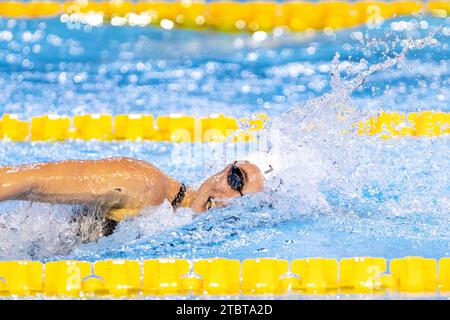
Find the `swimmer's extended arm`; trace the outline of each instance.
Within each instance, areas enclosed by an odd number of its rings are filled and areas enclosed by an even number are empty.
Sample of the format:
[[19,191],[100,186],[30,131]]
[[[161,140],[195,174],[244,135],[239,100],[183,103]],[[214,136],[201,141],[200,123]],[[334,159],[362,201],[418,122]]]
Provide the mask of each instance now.
[[210,177],[195,191],[188,187],[183,196],[179,195],[181,184],[148,162],[127,158],[120,157],[100,160],[69,160],[56,162],[25,165],[0,167],[0,201],[11,200],[29,200],[39,202],[70,204],[92,204],[106,206],[109,210],[108,217],[119,222],[126,216],[137,215],[140,210],[146,206],[154,206],[162,204],[165,199],[172,203],[175,198],[182,198],[181,202],[177,203],[176,207],[190,207],[197,213],[206,211],[214,199],[223,205],[222,199],[238,197],[248,193],[259,192],[263,189],[264,179],[258,167],[248,162],[239,162],[239,169],[245,177],[242,190],[238,191],[230,186],[228,180],[231,164],[220,172]]
[[[91,160],[80,161],[74,160],[26,165],[0,167],[0,201],[11,200],[29,200],[39,202],[74,204],[98,204],[110,206],[111,210],[109,214],[111,218],[118,221],[123,219],[127,215],[135,215],[145,206],[159,205],[166,199],[171,202],[178,192],[180,185],[176,180],[168,176],[151,164],[143,161],[123,157],[99,160]],[[189,205],[192,191],[190,189],[182,206]]]

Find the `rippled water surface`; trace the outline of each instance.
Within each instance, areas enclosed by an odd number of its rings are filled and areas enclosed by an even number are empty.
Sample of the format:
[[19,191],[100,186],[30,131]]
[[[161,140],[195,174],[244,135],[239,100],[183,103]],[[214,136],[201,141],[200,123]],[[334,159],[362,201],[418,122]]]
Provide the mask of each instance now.
[[358,137],[352,133],[352,123],[382,110],[412,111],[429,110],[450,111],[450,24],[448,19],[397,18],[385,21],[381,28],[369,30],[363,27],[328,33],[289,34],[281,30],[262,36],[163,29],[101,26],[70,29],[58,19],[25,21],[0,19],[0,113],[17,113],[23,119],[46,113],[69,115],[84,113],[150,113],[157,115],[177,112],[198,116],[219,113],[240,117],[263,111],[273,119],[258,145],[208,144],[201,145],[136,142],[0,143],[0,164],[13,164],[66,159],[95,159],[119,155],[148,160],[182,181],[198,186],[204,178],[218,170],[233,157],[244,157],[258,149],[264,154],[258,157],[276,168],[263,193],[236,199],[232,205],[195,218],[187,208],[173,213],[168,203],[158,208],[147,208],[140,218],[120,223],[114,235],[89,244],[81,244],[69,222],[73,207],[22,202],[5,202],[0,205],[0,259],[23,258],[45,259],[76,258],[91,260],[114,257],[147,258],[172,256],[194,258],[221,256],[239,258],[271,256],[290,259],[309,256],[342,257],[364,255],[391,257],[414,255],[441,257],[450,254],[450,143],[448,137],[381,139],[377,137]]

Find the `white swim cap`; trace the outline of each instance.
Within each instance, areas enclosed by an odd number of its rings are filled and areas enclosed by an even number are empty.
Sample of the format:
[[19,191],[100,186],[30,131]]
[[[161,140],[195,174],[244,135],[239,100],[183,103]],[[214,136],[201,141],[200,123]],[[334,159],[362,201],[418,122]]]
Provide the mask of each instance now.
[[260,151],[256,151],[246,155],[241,159],[249,161],[255,164],[261,171],[266,179],[275,176],[277,172],[279,172],[281,168],[281,161],[280,157],[272,154]]

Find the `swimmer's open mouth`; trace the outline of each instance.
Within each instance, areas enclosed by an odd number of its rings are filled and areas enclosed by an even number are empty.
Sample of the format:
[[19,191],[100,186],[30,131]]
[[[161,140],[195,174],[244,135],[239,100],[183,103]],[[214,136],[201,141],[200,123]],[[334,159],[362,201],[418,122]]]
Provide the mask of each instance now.
[[209,197],[206,203],[206,210],[213,209],[211,208],[216,208],[225,207],[227,204],[225,200],[221,199],[217,199],[213,197]]
[[208,210],[212,208],[213,206],[213,202],[214,198],[213,197],[209,197],[206,203],[206,210]]

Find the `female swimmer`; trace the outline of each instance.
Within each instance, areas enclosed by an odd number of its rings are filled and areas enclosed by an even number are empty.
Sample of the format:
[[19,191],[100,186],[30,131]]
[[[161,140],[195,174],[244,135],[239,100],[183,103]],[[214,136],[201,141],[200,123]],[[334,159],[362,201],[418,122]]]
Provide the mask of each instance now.
[[220,172],[210,177],[201,185],[197,191],[167,175],[153,165],[144,161],[123,157],[98,160],[70,160],[55,162],[0,167],[0,201],[13,200],[25,200],[58,204],[96,205],[105,208],[105,217],[109,230],[105,231],[104,235],[109,235],[117,223],[127,217],[132,217],[137,215],[141,209],[147,206],[156,206],[162,204],[164,200],[168,200],[172,205],[174,209],[181,207],[191,208],[197,213],[203,212],[213,206],[214,200],[237,197],[247,194],[261,191],[264,183],[264,177],[257,166],[247,161],[237,161],[227,166]]

